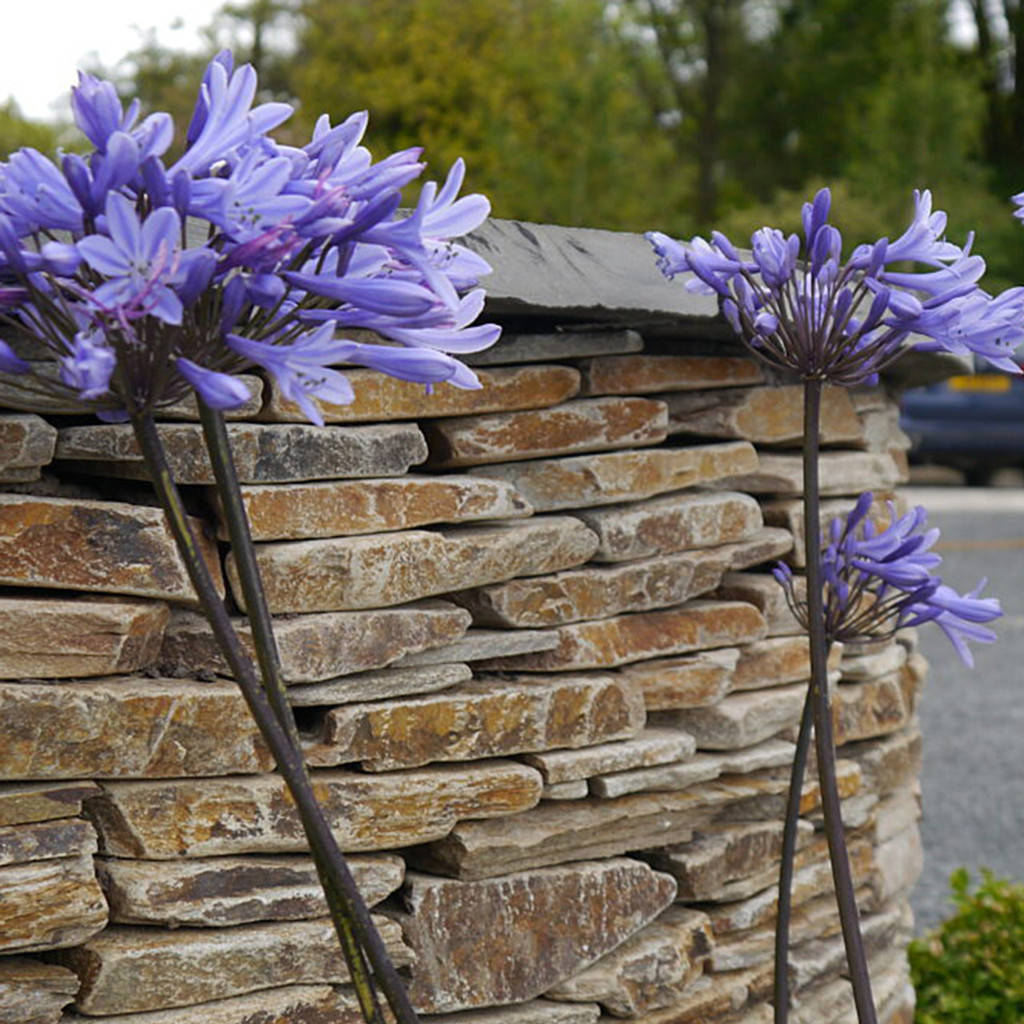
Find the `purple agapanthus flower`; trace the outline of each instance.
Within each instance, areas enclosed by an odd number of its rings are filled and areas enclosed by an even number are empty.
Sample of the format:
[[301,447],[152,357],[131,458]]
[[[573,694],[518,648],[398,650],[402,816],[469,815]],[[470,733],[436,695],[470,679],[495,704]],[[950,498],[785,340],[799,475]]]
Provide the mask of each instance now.
[[[222,52],[206,68],[181,156],[169,166],[163,161],[175,134],[171,116],[159,112],[140,120],[138,102],[124,106],[113,85],[83,73],[71,95],[77,125],[94,148],[90,154],[66,154],[57,162],[27,148],[0,165],[0,323],[29,334],[49,350],[60,371],[39,373],[0,339],[0,371],[103,417],[131,418],[195,392],[211,408],[232,409],[248,401],[248,390],[230,376],[256,365],[315,422],[322,422],[314,398],[337,404],[352,401],[352,390],[334,364],[362,365],[429,388],[442,380],[459,387],[478,387],[476,376],[455,357],[495,342],[498,327],[473,323],[482,310],[483,294],[475,285],[490,267],[454,239],[477,228],[490,211],[483,195],[458,196],[466,168],[457,160],[442,187],[426,182],[414,211],[403,212],[400,190],[425,170],[418,147],[375,160],[362,144],[368,117],[358,112],[334,127],[322,117],[305,148],[279,144],[268,133],[292,113],[285,103],[256,104],[257,74]],[[380,345],[347,339],[344,332],[357,328],[374,330],[386,339]]]
[[[1011,355],[1024,338],[1024,289],[1013,288],[994,298],[977,284],[986,267],[981,257],[970,254],[971,237],[962,248],[944,239],[946,214],[933,210],[930,192],[915,192],[915,218],[901,237],[860,246],[843,262],[841,233],[828,222],[831,198],[824,188],[803,209],[804,238],[765,227],[754,233],[749,254],[739,252],[725,236],[715,231],[709,241],[699,237],[680,243],[659,232],[648,233],[660,269],[669,279],[680,273],[693,274],[685,287],[694,292],[717,295],[723,315],[754,353],[765,362],[805,377],[847,386],[874,382],[879,372],[899,357],[906,343],[963,354],[977,354],[1007,372],[1022,372]],[[927,269],[908,271],[896,266],[910,263]]]
[[[984,625],[1003,614],[998,599],[980,597],[984,580],[971,592],[962,596],[931,573],[942,561],[932,549],[939,536],[939,529],[926,529],[927,514],[920,505],[901,517],[889,503],[890,524],[879,531],[870,518],[874,495],[870,492],[863,493],[848,516],[833,518],[827,530],[822,558],[823,594],[827,640],[852,643],[884,639],[900,629],[934,621],[949,638],[961,659],[971,667],[974,661],[967,641],[994,642],[996,635]],[[806,630],[808,623],[807,603],[798,596],[791,568],[781,563],[773,572],[784,589],[791,608]]]

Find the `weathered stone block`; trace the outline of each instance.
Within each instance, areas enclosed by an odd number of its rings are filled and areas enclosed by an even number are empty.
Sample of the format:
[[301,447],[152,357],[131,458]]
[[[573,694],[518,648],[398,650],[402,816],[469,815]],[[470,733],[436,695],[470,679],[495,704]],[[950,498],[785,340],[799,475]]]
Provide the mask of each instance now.
[[911,687],[901,685],[899,674],[891,674],[881,678],[861,683],[843,684],[835,688],[832,706],[833,725],[837,746],[852,741],[869,739],[898,731],[908,724],[916,695]]
[[675,892],[674,881],[633,860],[615,859],[529,871],[483,881],[457,882],[414,873],[408,875],[405,900],[408,912],[396,916],[416,956],[410,995],[416,1008],[426,1013],[518,1002],[536,997],[556,983],[594,962],[648,923],[670,904]]
[[550,511],[641,500],[663,493],[703,484],[733,475],[755,471],[758,465],[758,454],[748,441],[690,447],[602,453],[558,459],[508,463],[477,469],[482,476],[508,481],[538,511]]
[[[808,643],[805,637],[795,637],[771,637],[746,645],[740,649],[740,656],[732,676],[732,691],[740,691],[777,686],[810,679],[810,660]],[[830,672],[839,670],[843,647],[834,643],[829,651],[828,666]]]
[[[119,593],[194,602],[194,593],[161,509],[110,502],[0,494],[0,584]],[[216,544],[203,537],[202,522],[194,521],[201,553],[221,593],[223,588]]]
[[760,777],[736,777],[695,785],[682,792],[644,793],[613,799],[591,799],[542,804],[507,821],[462,821],[447,836],[408,853],[409,863],[424,870],[465,879],[482,878],[569,861],[611,857],[688,841],[694,830],[732,806],[743,807],[759,799],[784,799],[786,780]]
[[[782,636],[803,635],[804,630],[788,607],[783,589],[773,576],[765,573],[745,572],[731,572],[724,574],[720,584],[715,590],[713,596],[721,599],[746,601],[756,606],[765,617],[768,636],[773,637]],[[803,580],[797,578],[797,587]],[[797,593],[804,593],[801,588]]]
[[25,469],[47,465],[53,457],[57,436],[57,430],[38,415],[21,413],[0,413],[0,473],[12,469]]
[[[820,486],[822,495],[856,495],[866,491],[887,490],[905,481],[903,475],[892,456],[886,453],[856,452],[823,452],[819,458]],[[726,486],[756,494],[768,494],[782,497],[801,495],[803,488],[802,456],[761,452],[759,470],[752,473],[730,478],[724,482]]]
[[664,555],[682,550],[734,543],[749,538],[763,527],[761,512],[756,500],[748,495],[730,492],[710,493],[680,493],[627,505],[582,510],[577,514],[598,536],[600,544],[594,556],[595,560],[616,562]]
[[96,836],[91,824],[79,818],[65,818],[46,822],[28,823],[0,827],[0,866],[37,861],[80,856],[96,852]]
[[459,639],[447,647],[430,650],[404,656],[397,662],[399,666],[424,666],[455,661],[476,662],[496,657],[504,657],[553,649],[557,644],[557,638],[551,630],[536,629],[498,629],[492,630],[471,628]]
[[107,922],[107,907],[94,872],[91,852],[76,857],[42,860],[0,867],[0,905],[3,909],[3,926],[0,930],[0,953],[14,952],[25,953],[77,945],[105,927]]
[[538,627],[559,625],[679,604],[716,587],[725,572],[783,555],[791,548],[792,540],[787,531],[764,529],[748,540],[692,551],[684,551],[636,561],[602,566],[590,565],[547,576],[523,578],[459,593],[453,597],[472,612],[476,623],[506,627]]
[[[101,851],[112,856],[160,860],[193,857],[305,851],[306,842],[295,808],[279,776],[263,775],[237,779],[106,782],[101,795],[87,803],[88,812],[97,827]],[[343,851],[358,852],[394,849],[443,837],[462,819],[495,817],[525,811],[538,803],[542,782],[538,773],[525,765],[506,761],[489,761],[466,766],[443,766],[371,776],[339,770],[318,772],[313,775],[314,789]]]
[[917,882],[923,870],[923,851],[919,829],[915,821],[901,832],[882,843],[874,851],[874,872],[870,880],[878,904],[883,904],[900,897],[907,897]]
[[422,424],[430,450],[429,465],[436,467],[474,466],[489,463],[542,458],[564,454],[656,444],[666,437],[667,415],[664,403],[640,398],[603,398],[571,401],[549,409],[435,420]]
[[635,1017],[650,1010],[671,1006],[703,972],[714,942],[708,917],[699,911],[681,907],[670,907],[655,920],[588,968],[548,990],[547,998],[575,1001],[598,1001],[609,1013],[619,1017]]
[[[347,990],[328,986],[290,985],[193,1006],[103,1017],[104,1024],[359,1024],[363,1019],[354,996]],[[97,1018],[66,1013],[61,1024],[87,1024]]]
[[[227,428],[239,480],[243,483],[277,483],[320,479],[400,476],[427,456],[426,444],[420,431],[414,424],[383,424],[368,426],[322,427],[306,424],[230,423]],[[146,474],[130,425],[105,424],[61,428],[55,458],[74,461],[77,470],[146,480]],[[199,424],[168,423],[157,425],[172,474],[178,484],[211,484],[215,481]]]
[[644,339],[637,331],[597,327],[589,330],[568,330],[548,334],[522,333],[505,330],[497,343],[482,351],[459,356],[462,361],[473,367],[508,364],[534,363],[554,359],[573,359],[642,351]]
[[[279,485],[248,485],[241,490],[254,541],[297,540],[404,530],[433,523],[452,523],[484,519],[522,518],[531,514],[531,507],[507,482],[467,476],[435,477],[412,476],[354,481],[324,481]],[[227,531],[222,519],[218,534],[227,540]]]
[[758,609],[745,603],[696,600],[671,609],[615,617],[592,622],[576,623],[558,628],[559,645],[551,651],[482,663],[483,667],[516,670],[548,672],[610,667],[707,648],[728,646],[760,639],[764,634],[764,621]]
[[400,668],[396,667],[341,677],[323,682],[289,687],[287,697],[293,707],[332,706],[374,700],[386,700],[442,690],[470,680],[473,672],[468,664],[444,664]]
[[884,642],[859,645],[846,645],[843,649],[841,672],[843,682],[862,682],[899,671],[906,663],[908,656],[907,648],[894,640]]
[[507,1006],[462,1011],[456,1014],[442,1014],[429,1016],[430,1024],[597,1024],[600,1014],[600,1007],[595,1004],[565,1004],[539,999]]
[[[58,960],[79,975],[82,984],[75,1002],[77,1009],[92,1016],[142,1012],[195,1004],[283,985],[349,981],[349,976],[333,925],[328,918],[313,921],[265,923],[222,929],[190,929],[160,930],[114,925],[77,948],[59,954]],[[399,964],[408,963],[410,958],[397,926],[383,918],[375,919],[391,958]]]
[[[256,550],[270,611],[277,613],[354,610],[390,606],[456,590],[505,580],[520,575],[534,575],[558,571],[585,562],[598,546],[593,533],[572,516],[545,516],[511,524],[463,527],[260,545]],[[233,555],[227,559],[227,571],[236,599],[242,604]]]
[[858,763],[863,773],[865,787],[881,797],[907,786],[921,773],[922,736],[915,723],[908,728],[882,738],[848,745],[843,749],[843,757]]
[[576,750],[552,750],[524,755],[523,760],[539,771],[548,786],[635,768],[674,762],[690,756],[694,750],[693,738],[684,732],[665,728],[647,728],[632,738],[614,743],[603,743]]
[[[405,653],[446,645],[462,635],[470,623],[470,613],[444,602],[432,601],[396,609],[318,614],[276,621],[275,634],[284,680],[289,683],[315,682],[386,666]],[[218,650],[210,627],[201,615],[176,611],[169,621],[159,659],[160,670],[167,675],[201,677],[214,673],[228,675],[228,669]],[[234,620],[235,630],[247,651],[252,652],[251,634],[246,620]]]
[[247,709],[239,688],[232,683],[203,683],[191,681],[126,677],[55,685],[0,682],[0,779],[162,777],[214,775],[271,770],[274,764]]
[[64,1007],[73,1000],[79,985],[77,976],[65,968],[24,957],[0,957],[0,1024],[58,1024]]
[[[322,917],[329,913],[313,861],[309,857],[282,855],[271,857],[219,857],[160,862],[99,857],[95,866],[110,908],[110,919],[113,923],[200,927],[215,927],[267,921],[300,920]],[[400,887],[404,876],[404,863],[398,855],[357,855],[346,858],[357,887],[368,906],[374,906]]]
[[683,657],[652,660],[623,667],[620,672],[641,688],[648,711],[657,711],[701,707],[718,703],[730,690],[734,671],[739,659],[739,650],[735,648],[723,648]]
[[516,676],[506,680],[483,677],[443,693],[404,700],[342,706],[327,712],[323,747],[314,752],[313,763],[326,764],[359,761],[370,771],[385,771],[443,761],[462,761],[563,747],[574,748],[635,735],[643,727],[646,712],[638,690],[611,675],[565,675],[548,680]]
[[152,665],[158,654],[169,612],[165,603],[148,601],[71,599],[64,600],[27,593],[23,595],[0,597],[0,679],[82,677],[135,672]]
[[0,826],[14,825],[66,818],[77,815],[81,812],[83,799],[98,793],[98,788],[94,782],[84,782],[49,783],[31,782],[0,783]]
[[[436,384],[430,393],[420,384],[400,380],[374,370],[346,369],[344,373],[354,392],[354,400],[346,406],[314,401],[319,407],[326,423],[345,423],[419,419],[542,408],[564,402],[578,393],[580,380],[579,370],[559,365],[530,365],[477,372],[482,387],[478,390],[457,388],[447,383]],[[277,384],[272,384],[270,398],[261,418],[276,422],[307,422],[308,418],[298,407],[283,397]]]
[[761,365],[753,359],[721,356],[621,355],[596,358],[582,363],[584,394],[641,394],[682,390],[694,390],[703,391],[711,388],[734,387],[759,383],[765,378]]
[[[670,433],[713,438],[739,438],[757,444],[798,446],[804,437],[803,412],[804,386],[799,384],[672,394],[664,397],[669,409]],[[863,425],[854,408],[847,389],[839,387],[826,387],[822,397],[820,428],[822,444],[845,444],[860,445],[864,439]]]

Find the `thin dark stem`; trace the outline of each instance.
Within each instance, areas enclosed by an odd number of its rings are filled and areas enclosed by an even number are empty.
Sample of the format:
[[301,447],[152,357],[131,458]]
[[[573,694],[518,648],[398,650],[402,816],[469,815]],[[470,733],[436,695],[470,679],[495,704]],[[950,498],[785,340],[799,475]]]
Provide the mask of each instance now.
[[[397,988],[392,1008],[400,1024],[419,1024],[361,898],[317,800],[300,749],[294,745],[255,675],[252,663],[243,650],[203,558],[167,464],[165,454],[151,414],[147,413],[132,417],[136,439],[190,579],[222,653],[293,798],[315,861],[331,914],[350,972],[364,1018],[372,1024],[383,1024],[383,1015],[368,975],[361,947],[376,952],[375,960],[384,959]],[[381,982],[391,1003],[391,994]]]
[[812,703],[815,743],[825,829],[842,930],[859,1024],[877,1024],[843,826],[836,771],[836,753],[834,744],[827,672],[829,641],[826,635],[821,558],[820,522],[820,494],[818,470],[821,401],[824,382],[818,378],[806,378],[804,384],[803,492],[807,588],[808,628],[811,664],[810,698]]
[[792,908],[792,891],[802,790],[810,746],[813,711],[809,689],[804,705],[792,767],[784,824],[778,890],[774,969],[774,1024],[787,1024],[790,1003],[788,961],[790,924]]

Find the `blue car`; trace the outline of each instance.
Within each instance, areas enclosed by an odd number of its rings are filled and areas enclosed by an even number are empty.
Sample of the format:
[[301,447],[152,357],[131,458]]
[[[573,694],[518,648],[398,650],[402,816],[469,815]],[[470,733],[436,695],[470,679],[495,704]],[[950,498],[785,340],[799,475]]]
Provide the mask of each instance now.
[[980,363],[973,374],[954,376],[942,382],[907,391],[902,399],[900,425],[912,440],[911,461],[947,465],[963,470],[969,484],[978,485],[986,483],[995,469],[1008,466],[1024,468],[1024,377],[1007,374]]

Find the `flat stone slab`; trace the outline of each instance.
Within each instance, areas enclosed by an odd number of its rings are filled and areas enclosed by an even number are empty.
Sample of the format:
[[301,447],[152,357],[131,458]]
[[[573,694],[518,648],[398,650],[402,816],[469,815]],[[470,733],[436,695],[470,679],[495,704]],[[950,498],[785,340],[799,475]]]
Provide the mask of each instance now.
[[551,575],[523,578],[454,594],[454,600],[471,611],[476,623],[507,628],[547,627],[676,605],[716,588],[725,572],[780,556],[791,550],[792,538],[788,531],[764,528],[749,539],[730,544],[608,565],[589,565]]
[[576,750],[554,750],[525,754],[522,759],[540,772],[547,786],[588,779],[593,776],[682,760],[694,752],[693,738],[687,733],[667,728],[646,728],[635,736],[618,742],[602,743]]
[[705,970],[714,942],[709,919],[703,912],[683,907],[670,907],[655,920],[588,968],[548,990],[547,998],[600,1003],[607,1012],[617,1017],[636,1017],[650,1010],[671,1006]]
[[[380,608],[525,575],[554,572],[585,562],[596,548],[596,538],[577,518],[566,516],[546,516],[513,523],[418,530],[344,538],[261,544],[256,551],[268,603],[273,613],[300,613]],[[237,601],[243,604],[233,555],[227,556],[227,572]]]
[[563,1004],[540,999],[514,1005],[463,1011],[458,1013],[430,1015],[430,1024],[596,1024],[600,1016],[600,1008],[595,1004]]
[[421,869],[462,879],[475,879],[571,861],[611,857],[689,841],[695,829],[734,806],[744,811],[756,800],[783,799],[788,784],[782,779],[740,776],[694,785],[681,792],[643,793],[612,799],[593,798],[541,804],[506,821],[461,821],[446,837],[407,852],[407,862]]
[[107,925],[107,905],[94,873],[92,853],[88,852],[75,857],[41,860],[0,867],[0,905],[3,909],[3,927],[0,931],[0,953],[26,953],[79,945]]
[[759,505],[751,495],[731,492],[682,492],[627,505],[581,510],[578,517],[599,536],[600,545],[593,557],[597,561],[616,562],[660,556],[679,551],[733,543],[751,538],[764,525]]
[[290,686],[286,696],[293,707],[330,706],[376,700],[392,699],[442,690],[470,680],[473,674],[469,664],[446,663],[434,665],[389,668],[342,677],[318,683]]
[[0,682],[0,780],[199,776],[268,771],[274,766],[237,686],[229,682],[208,683],[150,678],[120,677],[57,685]]
[[492,463],[543,458],[559,455],[656,444],[666,438],[667,414],[664,403],[641,398],[614,397],[570,401],[548,409],[433,420],[422,424],[430,450],[428,465],[435,467],[473,466]]
[[763,618],[755,606],[739,602],[695,600],[673,608],[568,625],[558,628],[559,645],[551,651],[482,663],[481,667],[540,672],[571,671],[610,667],[709,648],[731,646],[763,638],[765,627]]
[[[820,486],[822,495],[857,495],[863,492],[888,490],[906,481],[904,472],[893,457],[886,452],[822,452],[819,459]],[[752,493],[788,497],[802,495],[803,485],[802,460],[801,455],[761,452],[759,469],[755,472],[730,478],[724,482],[724,486]]]
[[670,904],[675,894],[675,882],[635,860],[614,859],[528,871],[476,882],[457,882],[412,872],[407,879],[405,895],[406,913],[396,915],[417,958],[409,994],[415,1007],[422,1012],[441,1012],[529,1000],[602,957],[650,921]]
[[569,329],[555,333],[522,333],[506,329],[495,344],[479,352],[460,355],[461,361],[473,367],[543,362],[552,359],[573,359],[612,354],[640,352],[643,347],[643,336],[637,331],[597,325],[589,329]]
[[[0,584],[119,593],[193,603],[195,596],[163,514],[159,508],[121,503],[9,494],[0,494]],[[203,523],[193,520],[200,551],[221,594],[223,589],[217,546],[203,535]]]
[[[376,422],[398,420],[415,420],[540,408],[558,404],[571,398],[579,392],[580,372],[572,367],[556,365],[532,365],[477,371],[482,387],[478,390],[457,388],[447,383],[435,384],[429,394],[423,385],[397,379],[374,370],[346,369],[344,373],[354,391],[354,400],[345,406],[313,400],[320,409],[326,423]],[[269,400],[261,418],[274,422],[308,422],[308,418],[297,406],[283,397],[276,382],[271,384]]]
[[[233,779],[106,782],[101,795],[88,803],[88,811],[97,828],[101,851],[112,856],[164,860],[186,857],[232,856],[244,853],[292,853],[306,850],[306,842],[295,808],[280,778],[272,774]],[[437,839],[449,833],[459,820],[516,814],[537,805],[542,784],[539,773],[524,765],[507,761],[485,761],[466,766],[435,766],[425,769],[374,775],[337,770],[313,773],[315,791],[344,852],[364,852],[393,849]]]
[[[804,636],[790,637],[770,637],[742,647],[732,680],[732,691],[743,691],[767,688],[810,679],[810,658],[808,641]],[[834,644],[829,651],[828,668],[830,672],[838,670],[842,655],[842,645]]]
[[25,413],[2,413],[0,417],[0,473],[13,469],[27,469],[40,467],[49,463],[53,457],[57,436],[56,428],[37,415]]
[[671,391],[705,391],[712,388],[735,387],[760,383],[765,379],[762,365],[752,358],[720,356],[687,356],[644,354],[640,355],[616,355],[591,359],[580,365],[583,372],[583,393],[592,395],[644,394]]
[[[195,927],[222,927],[266,921],[303,920],[325,916],[330,913],[311,857],[279,855],[271,857],[218,857],[160,862],[114,858],[97,858],[96,871],[108,900],[111,923]],[[394,854],[357,855],[346,858],[357,887],[367,905],[374,906],[400,887],[404,876],[404,861]]]
[[90,823],[79,818],[65,818],[52,821],[33,823],[23,823],[13,826],[0,826],[0,866],[71,857],[95,853],[97,848],[95,831]]
[[[426,458],[427,450],[421,431],[413,424],[382,424],[370,426],[316,426],[308,424],[261,424],[245,422],[228,424],[227,428],[239,480],[243,483],[278,483],[319,479],[397,477]],[[54,458],[73,462],[78,471],[146,480],[147,476],[130,425],[102,424],[61,428]],[[215,481],[199,424],[168,423],[157,425],[173,477],[180,484],[211,484]]]
[[[752,822],[706,827],[690,842],[652,853],[650,862],[677,879],[679,898],[685,900],[719,900],[727,884],[761,874],[779,861],[782,843],[782,825],[778,822]],[[798,847],[805,848],[814,831],[813,825],[800,820]]]
[[717,703],[731,690],[733,673],[739,660],[739,650],[735,648],[722,648],[689,656],[651,660],[623,667],[619,670],[641,689],[648,712],[708,706]]
[[25,957],[7,956],[0,959],[0,1024],[59,1024],[64,1006],[73,1000],[79,985],[77,976],[65,968]]
[[882,797],[911,784],[921,774],[922,736],[917,723],[912,720],[910,726],[893,734],[877,739],[847,745],[843,752],[844,757],[856,762],[862,770],[865,788]]
[[[309,921],[254,924],[221,929],[189,929],[161,930],[115,925],[77,948],[59,954],[59,961],[79,975],[82,984],[75,1002],[77,1010],[92,1015],[135,1013],[195,1004],[289,984],[341,983],[351,980],[330,919]],[[379,917],[375,921],[391,957],[399,966],[411,960],[396,924]]]
[[[311,539],[410,529],[434,523],[455,523],[478,520],[523,518],[531,514],[531,506],[505,481],[466,476],[406,477],[349,481],[324,481],[295,483],[288,485],[245,485],[241,491],[254,541]],[[220,539],[227,539],[227,530],[218,508]]]
[[557,637],[549,630],[514,629],[476,629],[470,628],[461,638],[448,646],[405,656],[398,662],[400,666],[424,666],[451,661],[477,662],[491,658],[510,656],[553,649],[557,643]]
[[[106,1024],[232,1024],[359,1024],[362,1020],[355,998],[346,990],[329,986],[289,985],[193,1006],[122,1015],[104,1016]],[[97,1018],[66,1013],[61,1024],[87,1024]]]
[[832,708],[836,745],[887,735],[903,729],[909,722],[915,708],[917,693],[912,680],[897,672],[877,679],[860,683],[842,684],[835,688]]
[[848,645],[844,647],[841,665],[841,674],[844,682],[862,682],[900,671],[908,660],[907,648],[895,640],[885,642],[860,645]]
[[[393,609],[308,615],[275,621],[275,633],[284,680],[288,683],[310,683],[384,667],[404,654],[444,645],[459,639],[470,623],[470,613],[444,602],[434,601]],[[196,613],[174,612],[168,625],[159,659],[160,670],[167,675],[203,678],[212,674],[228,675],[228,669],[220,654],[206,620]],[[244,647],[252,653],[252,642],[247,620],[237,619],[232,623]]]
[[538,511],[551,511],[642,500],[663,493],[712,482],[731,476],[755,471],[759,463],[757,452],[747,440],[684,448],[665,448],[620,452],[610,452],[556,459],[508,463],[478,468],[477,473],[490,478],[507,481]]
[[[799,384],[715,390],[674,394],[664,397],[669,409],[670,433],[712,438],[740,438],[756,444],[784,446],[798,446],[802,443],[804,387]],[[845,444],[860,447],[865,442],[864,426],[854,407],[847,388],[826,387],[822,396],[820,429],[822,445]]]
[[0,826],[15,825],[69,818],[80,814],[83,800],[99,792],[97,784],[87,781],[72,782],[28,782],[0,783]]
[[614,675],[562,675],[553,679],[517,676],[507,679],[482,677],[438,694],[392,701],[347,705],[327,712],[323,745],[309,756],[314,765],[359,761],[369,771],[387,771],[445,761],[464,761],[565,747],[574,748],[633,736],[643,728],[646,712],[639,692]]
[[76,598],[63,600],[29,593],[24,595],[0,597],[0,679],[84,677],[136,672],[153,664],[159,651],[169,614],[167,606],[161,602]]
[[[804,630],[788,607],[783,589],[775,578],[768,573],[746,572],[726,572],[712,595],[721,599],[742,600],[755,605],[766,619],[768,637],[803,635]],[[787,529],[791,540],[793,536]],[[797,580],[798,587],[802,580]]]

